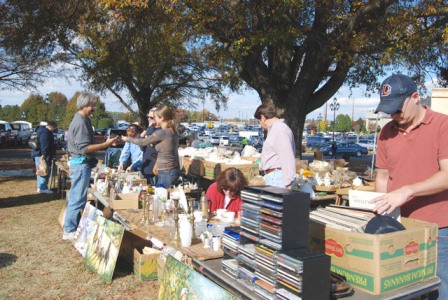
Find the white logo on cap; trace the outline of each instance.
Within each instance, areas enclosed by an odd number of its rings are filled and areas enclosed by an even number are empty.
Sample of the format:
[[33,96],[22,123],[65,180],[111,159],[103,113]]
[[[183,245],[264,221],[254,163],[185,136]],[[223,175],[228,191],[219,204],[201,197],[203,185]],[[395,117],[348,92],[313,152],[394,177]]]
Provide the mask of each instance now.
[[385,84],[382,89],[381,96],[385,97],[391,94],[392,88],[389,84]]

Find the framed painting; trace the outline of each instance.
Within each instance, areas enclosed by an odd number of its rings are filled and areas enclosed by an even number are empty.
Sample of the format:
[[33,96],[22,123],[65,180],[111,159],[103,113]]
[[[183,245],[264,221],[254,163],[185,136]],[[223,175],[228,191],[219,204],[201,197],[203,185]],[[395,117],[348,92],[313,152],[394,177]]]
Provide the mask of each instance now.
[[117,259],[124,231],[124,227],[121,225],[112,221],[108,220],[101,216],[97,216],[95,222],[97,225],[92,235],[88,240],[88,243],[84,260],[84,264],[93,271],[97,273],[103,280],[109,283],[111,282]]
[[228,300],[239,299],[212,281],[201,274],[189,268],[184,264],[173,257],[170,254],[167,258],[158,296],[159,300],[171,299],[194,300],[201,300],[205,299],[210,300]]

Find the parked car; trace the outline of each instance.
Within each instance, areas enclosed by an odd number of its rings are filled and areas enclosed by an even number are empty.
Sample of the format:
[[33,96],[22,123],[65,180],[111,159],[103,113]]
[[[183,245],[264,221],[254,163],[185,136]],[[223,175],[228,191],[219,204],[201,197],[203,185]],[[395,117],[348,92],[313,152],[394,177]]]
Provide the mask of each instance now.
[[0,121],[0,146],[12,145],[16,145],[18,141],[17,138],[17,133],[13,132],[13,130],[11,126],[8,122],[2,121]]
[[[344,155],[355,156],[359,157],[363,155],[367,155],[368,153],[368,149],[355,143],[337,143],[337,149],[336,154],[339,155]],[[333,155],[333,152],[331,148],[331,143],[330,145],[320,148],[320,151],[325,155]]]
[[64,130],[60,129],[57,129],[57,130],[53,132],[54,140],[55,145],[57,149],[61,149],[63,146],[65,142],[64,139]]
[[313,148],[319,149],[322,147],[326,146],[332,142],[332,138],[330,137],[323,137],[309,136],[308,138],[307,136],[306,148],[311,149],[315,149]]
[[17,142],[21,145],[26,145],[31,136],[32,132],[30,125],[31,123],[23,121],[15,121],[10,123],[12,130],[17,136]]
[[222,146],[229,146],[229,137],[227,136],[220,136],[219,139],[220,139],[219,141],[219,145]]
[[93,139],[94,144],[96,144],[104,142],[106,139],[105,137],[107,132],[107,128],[101,128],[94,131],[94,141]]
[[375,142],[374,140],[368,139],[359,139],[358,143],[357,144],[361,146],[365,147],[369,150],[367,151],[374,151],[376,147]]
[[229,138],[230,146],[237,147],[241,146],[241,142],[244,138],[245,137],[237,136],[234,135]]
[[220,137],[218,136],[208,136],[206,140],[206,142],[208,142],[212,144],[213,145],[218,145],[220,141]]

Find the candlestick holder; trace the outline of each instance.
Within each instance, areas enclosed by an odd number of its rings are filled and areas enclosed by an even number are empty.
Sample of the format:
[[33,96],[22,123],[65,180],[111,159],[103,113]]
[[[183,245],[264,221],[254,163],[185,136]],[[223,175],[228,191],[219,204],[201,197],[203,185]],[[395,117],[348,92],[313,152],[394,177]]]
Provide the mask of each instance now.
[[180,240],[179,235],[178,229],[179,231],[179,222],[178,209],[179,199],[174,199],[173,197],[174,207],[174,228],[174,235],[173,240],[178,244]]
[[192,243],[197,243],[201,242],[201,239],[197,238],[195,231],[195,226],[194,207],[194,198],[190,197],[188,200],[189,204],[189,217],[192,227]]
[[144,198],[143,200],[145,204],[144,210],[145,220],[145,225],[150,225],[150,220],[149,216],[150,204],[152,197],[152,196],[147,193],[144,194]]
[[147,194],[145,193],[141,193],[140,195],[142,207],[143,215],[141,220],[140,223],[144,225],[147,221],[149,217],[148,215],[149,211],[148,209],[149,209],[147,201]]

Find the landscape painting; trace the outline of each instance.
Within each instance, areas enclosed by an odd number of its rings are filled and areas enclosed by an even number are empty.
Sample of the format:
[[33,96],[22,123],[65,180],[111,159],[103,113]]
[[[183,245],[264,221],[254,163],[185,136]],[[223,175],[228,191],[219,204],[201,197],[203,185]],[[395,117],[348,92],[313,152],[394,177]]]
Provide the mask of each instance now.
[[87,250],[84,259],[84,264],[99,275],[104,280],[109,283],[111,282],[124,232],[124,227],[121,225],[112,221],[108,220],[98,215],[95,220],[97,226],[92,236],[88,240]]
[[201,274],[189,268],[183,263],[169,255],[166,260],[165,267],[159,291],[158,299],[161,300],[169,299],[196,300],[201,300],[205,299],[210,300],[228,300],[239,299],[218,285]]

